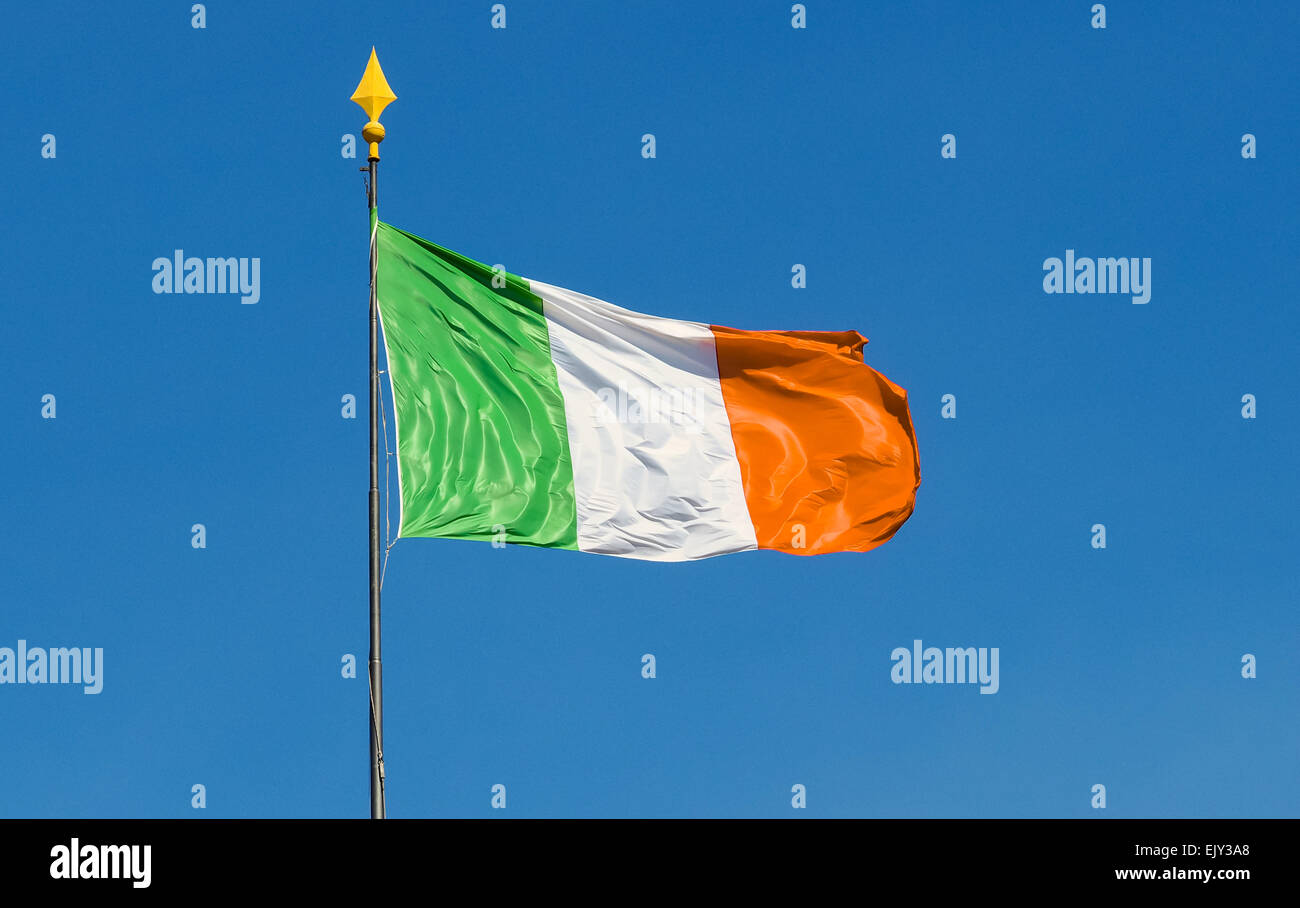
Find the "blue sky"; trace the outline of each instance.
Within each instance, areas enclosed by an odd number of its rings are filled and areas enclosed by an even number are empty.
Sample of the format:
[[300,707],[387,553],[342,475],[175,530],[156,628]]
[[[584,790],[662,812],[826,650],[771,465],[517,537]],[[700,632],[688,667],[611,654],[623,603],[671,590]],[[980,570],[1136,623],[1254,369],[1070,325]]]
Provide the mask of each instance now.
[[[8,289],[0,373],[5,519],[0,524],[0,645],[103,647],[104,692],[59,685],[0,685],[0,816],[365,816],[368,784],[365,680],[340,678],[340,656],[366,654],[366,419],[341,419],[341,395],[366,393],[366,211],[358,160],[341,158],[341,137],[365,122],[349,99],[373,43],[399,100],[386,113],[379,205],[383,219],[485,262],[646,312],[746,328],[861,329],[869,363],[909,390],[924,475],[914,516],[889,544],[870,553],[799,558],[760,551],[676,566],[477,543],[403,539],[393,548],[383,602],[389,815],[489,817],[491,785],[508,786],[507,816],[1227,817],[1297,815],[1300,687],[1295,581],[1297,475],[1295,78],[1300,12],[1293,4],[1108,4],[1106,30],[1090,28],[1090,3],[808,3],[808,28],[791,29],[789,3],[507,2],[507,29],[491,30],[488,1],[469,3],[208,4],[206,29],[191,28],[189,3],[24,4],[6,12],[7,123],[0,141],[10,180],[0,257]],[[890,650],[912,643],[1000,648],[1000,689],[890,683]],[[1152,299],[1043,293],[1043,261],[1066,252],[1152,259]],[[189,255],[261,258],[261,297],[153,294],[151,261],[180,247]],[[957,396],[957,419],[940,419],[941,395]],[[807,289],[790,288],[792,264],[807,265]],[[641,654],[657,655],[657,678],[641,678]],[[807,810],[790,808],[793,784],[807,786]],[[1258,657],[1258,678],[1241,678],[1242,654]],[[190,547],[192,524],[207,526],[207,549]],[[1092,524],[1106,524],[1107,549],[1091,548]],[[640,157],[642,134],[656,135],[657,159]],[[1257,136],[1258,158],[1242,159],[1242,134]],[[207,809],[190,808],[193,784],[206,785]],[[1258,418],[1240,418],[1245,393],[1257,396]],[[57,418],[41,419],[43,394],[57,396]],[[1089,807],[1095,783],[1107,788],[1106,810]],[[957,158],[940,158],[945,133],[956,135]],[[41,157],[42,135],[56,136],[56,158]]]

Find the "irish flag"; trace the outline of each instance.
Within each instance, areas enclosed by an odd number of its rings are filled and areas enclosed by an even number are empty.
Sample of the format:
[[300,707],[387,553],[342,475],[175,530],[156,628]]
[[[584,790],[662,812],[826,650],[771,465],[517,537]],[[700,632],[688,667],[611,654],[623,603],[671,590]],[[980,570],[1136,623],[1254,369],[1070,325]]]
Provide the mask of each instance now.
[[641,314],[570,290],[504,273],[376,220],[377,295],[394,405],[400,514],[398,536],[493,540],[650,560],[681,561],[761,548],[799,554],[868,550],[887,541],[911,514],[921,474],[906,392],[863,362],[864,337],[857,332],[749,331]]

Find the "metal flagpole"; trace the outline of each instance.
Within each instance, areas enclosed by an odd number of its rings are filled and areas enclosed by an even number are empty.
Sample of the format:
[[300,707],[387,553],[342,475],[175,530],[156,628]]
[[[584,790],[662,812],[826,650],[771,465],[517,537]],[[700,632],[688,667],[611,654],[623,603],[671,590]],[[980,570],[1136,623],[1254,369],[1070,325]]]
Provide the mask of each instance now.
[[383,710],[381,642],[379,509],[377,439],[379,416],[379,378],[377,366],[378,327],[377,306],[377,183],[378,146],[386,132],[377,120],[385,107],[396,99],[384,76],[373,48],[364,74],[352,98],[369,116],[361,135],[367,143],[369,168],[368,199],[370,227],[369,262],[370,288],[369,304],[370,406],[369,567],[369,620],[370,642],[368,669],[370,697],[370,803],[372,819],[383,819],[386,814],[383,750]]
[[372,155],[369,161],[369,208],[371,224],[369,258],[370,289],[369,300],[370,333],[369,342],[370,368],[370,415],[369,436],[370,458],[369,519],[369,625],[370,641],[368,666],[371,704],[370,727],[370,749],[371,765],[370,802],[372,819],[383,819],[385,815],[383,754],[381,620],[379,534],[379,513],[377,439],[378,404],[377,335],[377,251],[376,244],[377,216],[376,157]]

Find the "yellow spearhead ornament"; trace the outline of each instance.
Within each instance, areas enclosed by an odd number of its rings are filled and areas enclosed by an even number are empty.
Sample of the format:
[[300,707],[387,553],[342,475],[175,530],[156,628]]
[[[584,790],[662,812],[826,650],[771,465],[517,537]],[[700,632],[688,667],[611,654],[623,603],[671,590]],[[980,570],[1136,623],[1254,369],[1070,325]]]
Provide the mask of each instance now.
[[384,139],[385,130],[378,120],[383,111],[396,97],[386,79],[380,65],[374,47],[364,73],[351,99],[365,111],[370,120],[363,126],[362,136],[369,146],[369,161],[379,161],[378,144]]

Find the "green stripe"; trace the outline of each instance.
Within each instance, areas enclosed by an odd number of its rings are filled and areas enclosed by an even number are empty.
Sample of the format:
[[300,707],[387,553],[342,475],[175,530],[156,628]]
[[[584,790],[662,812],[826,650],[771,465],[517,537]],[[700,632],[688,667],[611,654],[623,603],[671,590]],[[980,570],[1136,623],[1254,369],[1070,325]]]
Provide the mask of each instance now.
[[563,401],[551,355],[542,301],[530,292],[527,282],[513,275],[495,274],[502,287],[494,288],[491,268],[379,221],[377,290],[396,412],[402,508],[399,536],[491,540],[502,527],[506,541],[540,546],[577,548],[574,482]]

